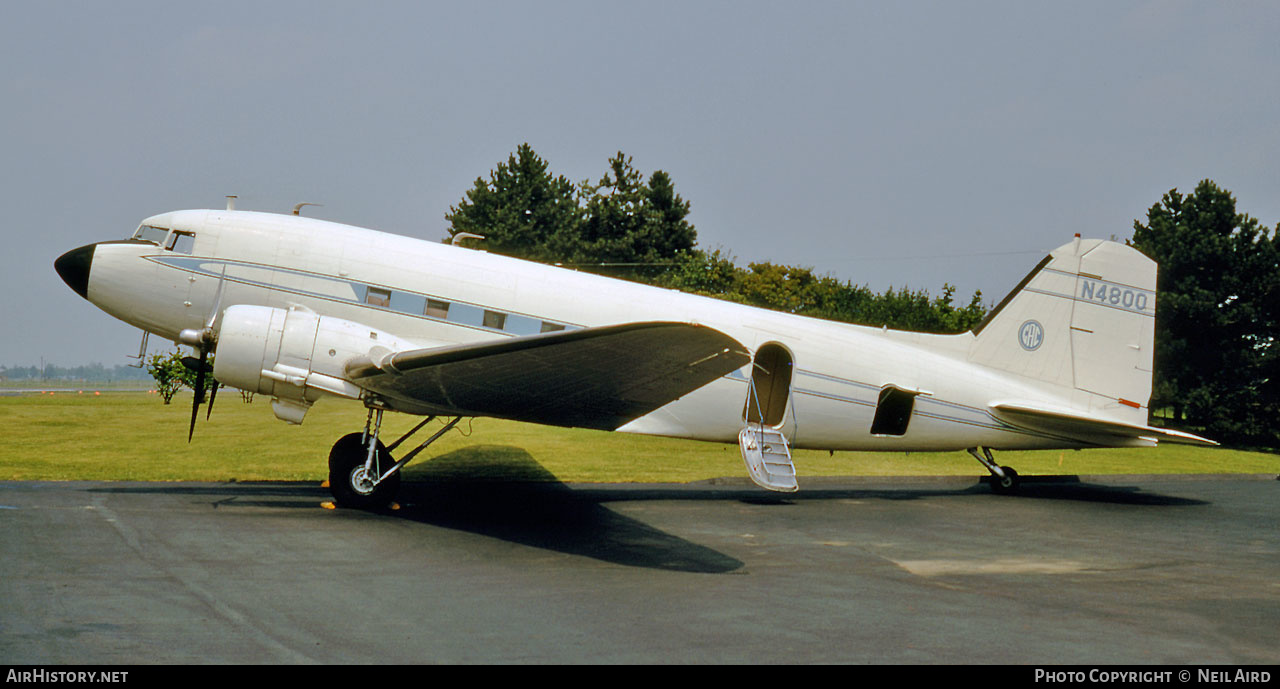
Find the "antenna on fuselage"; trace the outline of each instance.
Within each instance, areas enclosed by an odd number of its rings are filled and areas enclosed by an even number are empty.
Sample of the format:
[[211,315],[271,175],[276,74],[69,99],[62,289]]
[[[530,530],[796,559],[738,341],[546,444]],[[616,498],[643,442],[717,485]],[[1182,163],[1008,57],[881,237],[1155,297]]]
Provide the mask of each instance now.
[[295,205],[292,212],[293,215],[298,216],[300,215],[300,211],[302,207],[310,205],[320,207],[322,207],[322,204],[315,203],[309,202],[303,202]]
[[227,195],[226,197],[227,201],[226,206],[226,210],[231,211],[235,211],[235,202],[238,197],[235,195]]
[[446,242],[448,244],[462,246],[457,243],[458,240],[471,239],[484,240],[486,236],[467,232],[457,232],[449,237]]

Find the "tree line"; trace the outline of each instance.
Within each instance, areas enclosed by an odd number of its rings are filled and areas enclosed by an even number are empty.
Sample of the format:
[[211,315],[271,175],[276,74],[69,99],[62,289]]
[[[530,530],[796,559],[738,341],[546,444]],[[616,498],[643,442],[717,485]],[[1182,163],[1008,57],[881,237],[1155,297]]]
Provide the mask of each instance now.
[[97,362],[86,365],[72,366],[59,366],[51,363],[41,366],[0,366],[0,381],[7,380],[72,380],[95,381],[130,380],[147,380],[150,376],[145,370],[136,366],[120,365],[109,367]]

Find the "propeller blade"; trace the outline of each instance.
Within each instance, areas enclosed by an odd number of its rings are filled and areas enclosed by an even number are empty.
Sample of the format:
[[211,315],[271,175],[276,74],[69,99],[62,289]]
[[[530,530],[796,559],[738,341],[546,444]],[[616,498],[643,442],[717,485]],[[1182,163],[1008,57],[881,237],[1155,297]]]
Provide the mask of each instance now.
[[197,375],[193,400],[192,412],[189,430],[188,442],[191,442],[198,413],[198,407],[204,400],[204,386],[208,351],[207,347],[200,347],[200,355],[196,369],[196,375]]
[[217,380],[215,378],[212,382],[210,396],[206,412],[206,420],[210,419],[213,405],[216,398],[216,393],[220,386]]
[[198,412],[199,401],[194,401],[193,404],[192,413],[189,428],[188,442],[190,443],[193,437],[194,429]]
[[[185,368],[192,372],[197,372],[202,368],[201,359],[193,356],[182,357],[181,360]],[[202,366],[206,372],[212,372],[212,366],[206,363]]]
[[205,400],[205,395],[206,389],[205,382],[205,378],[207,371],[207,361],[208,349],[202,348],[200,353],[199,364],[196,373],[195,393],[196,404],[202,404]]

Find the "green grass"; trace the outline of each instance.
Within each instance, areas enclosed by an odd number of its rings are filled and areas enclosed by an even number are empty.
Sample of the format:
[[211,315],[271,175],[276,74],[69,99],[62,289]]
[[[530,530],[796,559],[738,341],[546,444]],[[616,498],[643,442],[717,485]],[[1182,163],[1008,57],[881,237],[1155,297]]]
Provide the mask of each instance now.
[[[245,405],[234,391],[222,391],[210,422],[201,411],[193,443],[186,443],[191,396],[181,394],[168,406],[151,394],[118,392],[33,394],[0,397],[0,480],[191,480],[196,481],[321,480],[326,476],[328,450],[339,436],[362,429],[366,412],[360,404],[327,399],[314,406],[301,427],[276,421],[266,398]],[[725,476],[746,476],[736,446],[573,429],[562,429],[490,419],[465,420],[406,468],[406,480],[435,476],[541,479],[580,482],[686,482]],[[1280,473],[1280,454],[1168,445],[1153,449],[1001,452],[996,457],[1022,474]],[[887,453],[796,451],[795,461],[802,483],[805,476],[985,475],[985,470],[965,453]],[[389,443],[421,418],[388,413],[382,438]],[[435,421],[424,432],[439,428]]]

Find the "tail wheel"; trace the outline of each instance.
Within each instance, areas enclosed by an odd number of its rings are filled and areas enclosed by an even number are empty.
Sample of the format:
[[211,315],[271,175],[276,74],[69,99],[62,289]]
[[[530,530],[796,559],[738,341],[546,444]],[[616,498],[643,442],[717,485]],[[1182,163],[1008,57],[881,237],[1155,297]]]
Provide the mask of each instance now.
[[[365,464],[368,457],[368,449],[363,440],[364,434],[357,432],[342,437],[332,448],[329,458],[329,484],[337,506],[361,509],[378,509],[387,506],[397,494],[400,486],[400,473],[396,472],[375,486],[376,476],[365,471]],[[379,467],[384,471],[394,464],[384,445],[379,440],[376,444],[375,472]]]

